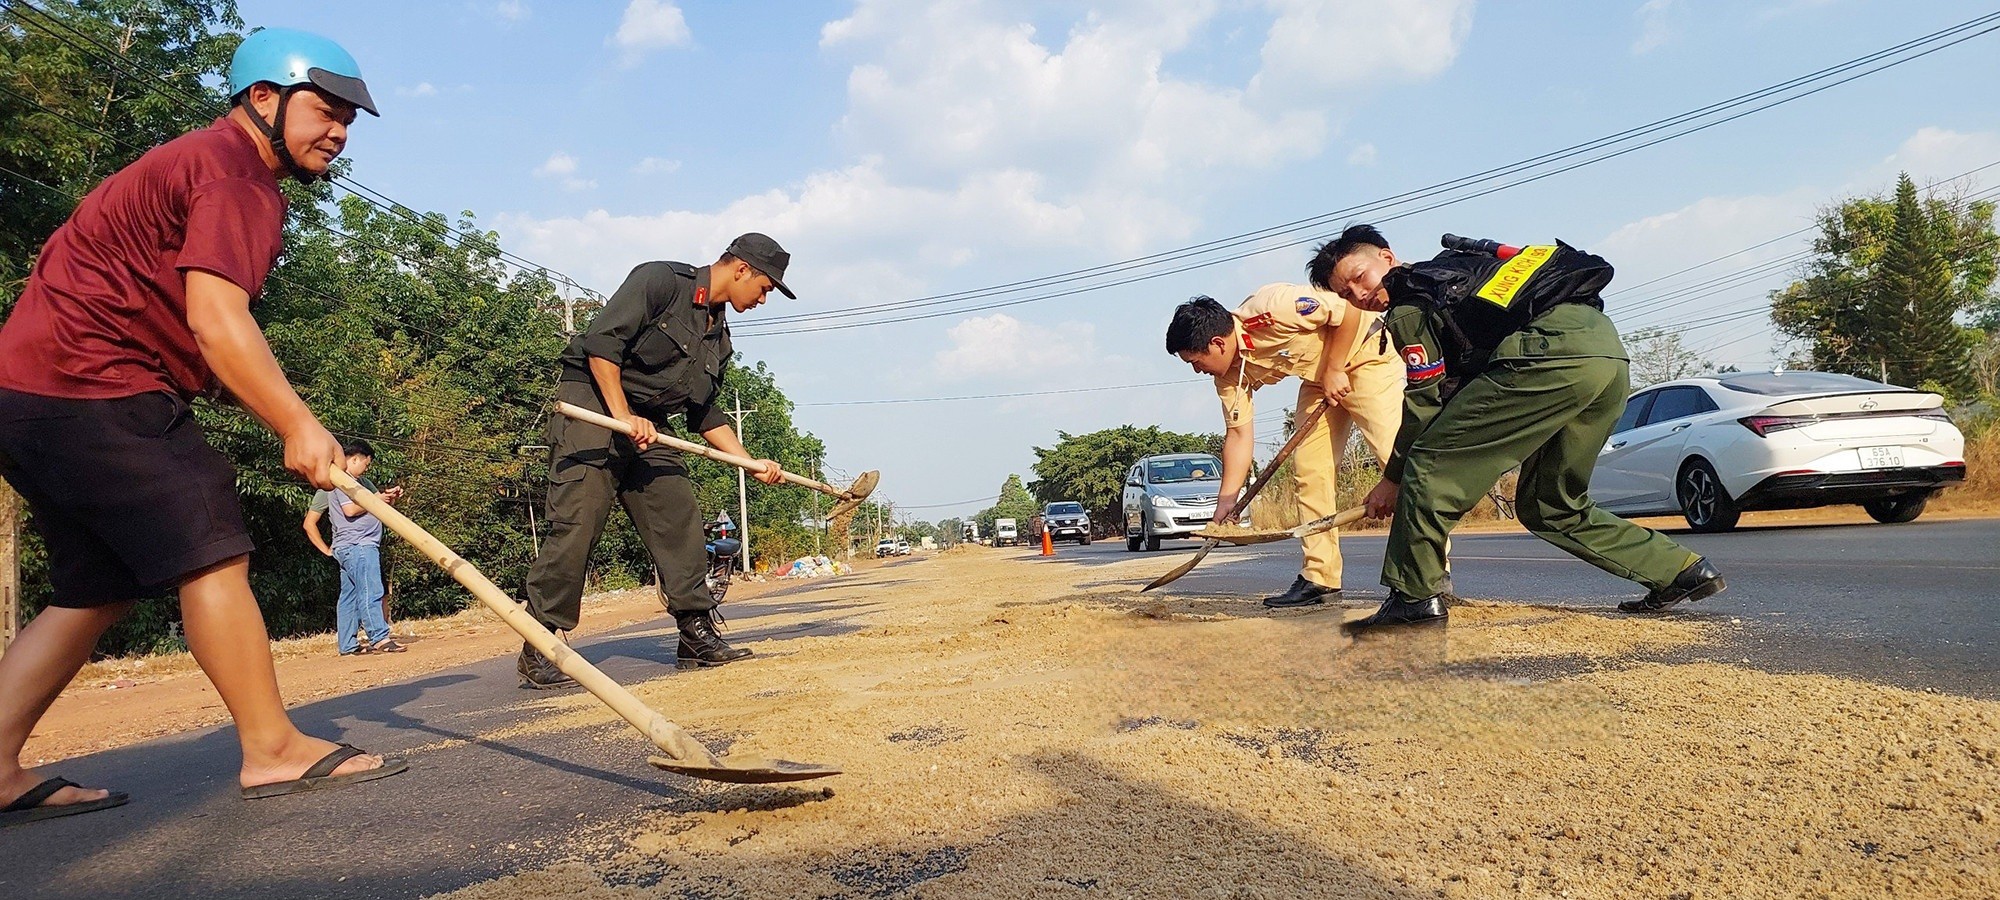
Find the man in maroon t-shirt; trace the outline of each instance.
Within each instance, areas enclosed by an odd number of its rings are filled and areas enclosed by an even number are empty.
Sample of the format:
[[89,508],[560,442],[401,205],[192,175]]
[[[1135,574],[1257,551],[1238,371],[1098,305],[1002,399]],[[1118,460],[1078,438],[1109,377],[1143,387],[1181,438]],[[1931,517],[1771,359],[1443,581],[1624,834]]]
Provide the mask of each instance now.
[[0,826],[117,806],[127,797],[26,771],[18,757],[34,725],[88,658],[101,635],[140,599],[177,589],[188,644],[235,720],[243,754],[239,780],[248,799],[394,775],[407,765],[300,733],[290,720],[280,697],[265,627],[247,576],[250,543],[229,461],[206,444],[188,406],[193,397],[226,393],[283,438],[286,467],[319,488],[329,488],[328,469],[342,458],[338,443],[289,386],[250,310],[281,249],[285,205],[278,178],[321,176],[343,148],[357,109],[376,110],[351,56],[329,40],[301,32],[268,28],[243,41],[230,66],[236,108],[214,124],[157,147],[95,188],[44,246],[16,309],[0,329],[0,473],[25,497],[48,547],[53,596],[0,660]]

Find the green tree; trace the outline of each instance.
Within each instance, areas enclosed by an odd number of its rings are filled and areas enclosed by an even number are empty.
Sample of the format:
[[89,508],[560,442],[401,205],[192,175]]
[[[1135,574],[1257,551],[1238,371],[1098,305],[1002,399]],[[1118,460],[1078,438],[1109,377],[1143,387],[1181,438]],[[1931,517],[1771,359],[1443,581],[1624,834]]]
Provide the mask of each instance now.
[[1039,512],[1040,506],[1024,484],[1019,475],[1010,473],[1002,484],[996,504],[982,511],[975,516],[983,533],[990,534],[994,520],[1001,518],[1014,518],[1020,528],[1026,529],[1027,519]]
[[1660,327],[1642,329],[1625,338],[1631,355],[1630,372],[1631,384],[1637,388],[1715,371],[1715,365],[1684,344],[1684,330]]
[[1042,502],[1071,501],[1082,503],[1098,526],[1122,520],[1121,506],[1125,472],[1140,458],[1156,454],[1198,452],[1221,453],[1222,435],[1177,433],[1150,426],[1144,428],[1126,425],[1081,435],[1058,432],[1059,441],[1053,448],[1034,448],[1037,458],[1033,471],[1037,480],[1030,485],[1035,498]]
[[1994,203],[1954,194],[1920,197],[1913,182],[1904,174],[1891,197],[1856,197],[1823,212],[1805,277],[1771,294],[1772,319],[1783,335],[1804,345],[1798,361],[1815,368],[1872,377],[1887,376],[1891,382],[1914,385],[1930,380],[1961,388],[1969,387],[1970,347],[1956,321],[1965,312],[1988,320],[1996,316],[1993,293],[2000,242],[1993,225]]

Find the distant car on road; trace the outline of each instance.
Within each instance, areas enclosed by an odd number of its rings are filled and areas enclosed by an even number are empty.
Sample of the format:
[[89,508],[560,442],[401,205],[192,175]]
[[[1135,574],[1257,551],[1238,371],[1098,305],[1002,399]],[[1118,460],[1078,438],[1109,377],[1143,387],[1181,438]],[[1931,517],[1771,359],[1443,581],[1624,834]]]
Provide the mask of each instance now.
[[1211,521],[1213,516],[1220,486],[1221,463],[1216,456],[1204,452],[1150,456],[1137,461],[1127,472],[1122,502],[1127,551],[1138,551],[1142,545],[1149,551],[1158,550],[1163,539],[1187,537]]
[[894,554],[898,556],[907,556],[912,552],[911,546],[906,539],[898,538],[894,542]]
[[1011,518],[996,518],[993,525],[992,545],[997,547],[1014,545],[1020,543],[1020,538],[1015,519]]
[[1074,541],[1082,545],[1090,545],[1092,539],[1090,519],[1082,504],[1077,502],[1052,502],[1047,504],[1037,519],[1036,527],[1030,527],[1031,534],[1038,535],[1044,527],[1053,541]]
[[882,538],[875,546],[875,556],[878,558],[896,555],[896,541],[889,538]]
[[1807,371],[1780,371],[1688,378],[1656,385],[1631,395],[1590,481],[1590,494],[1603,509],[1625,517],[1681,514],[1697,533],[1733,530],[1744,511],[1859,503],[1877,522],[1898,523],[1916,520],[1935,491],[1966,477],[1962,435],[1948,417],[1937,394],[1892,386],[1847,375]]

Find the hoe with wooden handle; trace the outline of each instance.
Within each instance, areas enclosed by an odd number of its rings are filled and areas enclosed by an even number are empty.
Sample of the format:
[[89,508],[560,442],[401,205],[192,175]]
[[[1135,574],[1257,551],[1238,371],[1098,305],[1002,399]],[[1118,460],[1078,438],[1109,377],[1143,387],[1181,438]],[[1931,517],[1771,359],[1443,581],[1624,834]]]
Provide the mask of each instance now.
[[[1316,404],[1306,416],[1296,421],[1293,435],[1277,452],[1249,488],[1237,508],[1238,512],[1246,510],[1253,499],[1307,435],[1313,430],[1326,411],[1326,404],[1322,402]],[[1153,590],[1178,579],[1194,569],[1222,540],[1215,537],[1207,537],[1194,557],[1143,587],[1142,592]]]
[[[843,490],[788,471],[781,474],[784,480],[828,495],[839,500],[830,511],[828,518],[837,520],[851,517],[879,482],[879,471],[864,472],[849,489]],[[761,474],[765,469],[758,461],[728,453],[700,444],[684,440],[662,432],[654,440],[666,446],[744,469],[754,474]],[[558,402],[555,409],[565,416],[630,436],[633,429],[623,421],[564,402]]]
[[765,783],[803,780],[839,774],[839,768],[735,754],[717,755],[584,659],[464,559],[337,466],[330,466],[329,474],[334,485],[445,570],[538,651],[644,735],[665,755],[648,757],[654,767],[702,779],[739,783]]

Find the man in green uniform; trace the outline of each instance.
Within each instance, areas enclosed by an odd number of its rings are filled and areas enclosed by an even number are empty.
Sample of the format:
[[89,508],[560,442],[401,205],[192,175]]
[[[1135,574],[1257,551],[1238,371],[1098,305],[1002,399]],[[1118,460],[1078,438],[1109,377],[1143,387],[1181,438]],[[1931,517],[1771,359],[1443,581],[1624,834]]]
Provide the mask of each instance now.
[[[602,530],[614,499],[623,504],[659,572],[661,590],[678,625],[677,664],[683,668],[721,665],[751,655],[749,650],[730,646],[716,630],[713,611],[717,603],[704,583],[705,555],[701,517],[682,454],[657,442],[656,420],[678,413],[712,447],[734,455],[749,456],[717,402],[732,350],[726,315],[759,307],[773,288],[795,297],[782,281],[790,255],[768,236],[751,232],[735,239],[715,264],[699,268],[678,262],[649,262],[636,267],[585,330],[566,347],[557,399],[623,421],[635,430],[632,438],[595,425],[553,414],[546,443],[552,447],[547,510],[549,532],[527,576],[528,607],[541,623],[560,634],[578,626],[587,559]],[[576,683],[531,646],[524,645],[516,666],[524,687],[543,689],[573,687]],[[756,479],[773,485],[783,480],[780,465],[767,459]]]
[[1535,535],[1614,575],[1646,585],[1647,596],[1619,604],[1626,612],[1656,612],[1721,592],[1725,581],[1709,562],[1661,534],[1602,511],[1586,495],[1595,460],[1620,415],[1629,392],[1628,357],[1598,295],[1613,273],[1602,259],[1559,243],[1515,249],[1448,237],[1450,249],[1429,261],[1404,265],[1373,226],[1357,225],[1318,249],[1307,269],[1312,281],[1363,309],[1381,310],[1404,359],[1407,377],[1403,422],[1381,481],[1364,501],[1371,517],[1394,516],[1381,579],[1391,595],[1375,614],[1343,626],[1348,634],[1446,621],[1444,541],[1457,523],[1509,468],[1521,467],[1516,501],[1521,522]]

